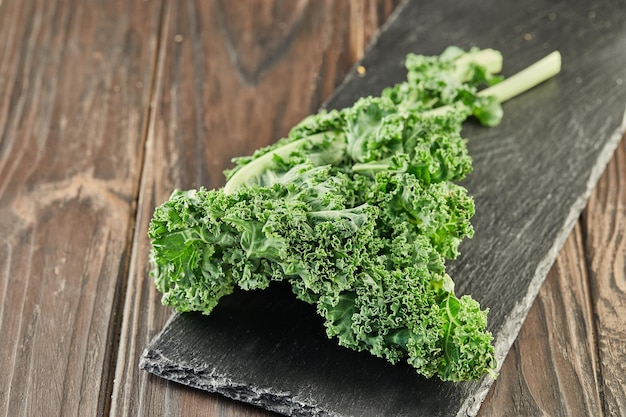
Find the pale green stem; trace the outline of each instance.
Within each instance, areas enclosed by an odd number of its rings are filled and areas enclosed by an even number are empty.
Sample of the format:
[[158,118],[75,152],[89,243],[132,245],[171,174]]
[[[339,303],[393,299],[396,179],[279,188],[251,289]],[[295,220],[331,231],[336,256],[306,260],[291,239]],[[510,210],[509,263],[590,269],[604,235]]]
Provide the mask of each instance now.
[[[295,141],[279,147],[253,160],[234,173],[234,175],[228,180],[223,189],[225,194],[231,194],[242,185],[247,183],[250,179],[262,175],[272,164],[272,160],[277,156],[285,160],[287,160],[293,153],[306,147],[313,147],[322,144],[329,139],[329,135],[333,136],[333,143],[341,145],[344,140],[343,135],[333,135],[329,132],[322,132]],[[337,146],[333,147],[329,147],[329,153],[325,155],[319,160],[313,160],[314,163],[325,164],[335,163],[343,157],[343,151],[342,146]]]
[[235,173],[228,181],[225,185],[223,190],[225,194],[230,194],[236,190],[240,186],[247,182],[248,178],[253,178],[263,173],[271,163],[274,157],[278,156],[282,158],[286,158],[304,144],[305,139],[310,139],[310,138],[301,139],[280,147],[263,155],[247,164]]
[[378,162],[380,163],[355,163],[352,167],[352,171],[356,172],[365,171],[378,171],[389,168],[389,163],[382,163]]
[[[499,83],[480,91],[477,95],[485,97],[493,96],[501,103],[513,98],[525,92],[558,74],[561,68],[561,56],[558,51],[554,51],[545,57],[535,63],[512,76],[505,79]],[[423,113],[430,116],[443,115],[452,109],[454,105],[445,105]]]
[[492,49],[482,49],[475,51],[466,53],[457,58],[455,62],[456,72],[457,78],[467,82],[469,77],[472,73],[471,64],[479,65],[485,68],[486,72],[490,74],[498,74],[502,69],[503,58],[501,53],[499,51]]
[[559,51],[555,51],[535,63],[512,76],[507,78],[501,82],[479,92],[478,96],[493,96],[501,103],[513,98],[547,80],[559,73],[561,68],[561,57]]

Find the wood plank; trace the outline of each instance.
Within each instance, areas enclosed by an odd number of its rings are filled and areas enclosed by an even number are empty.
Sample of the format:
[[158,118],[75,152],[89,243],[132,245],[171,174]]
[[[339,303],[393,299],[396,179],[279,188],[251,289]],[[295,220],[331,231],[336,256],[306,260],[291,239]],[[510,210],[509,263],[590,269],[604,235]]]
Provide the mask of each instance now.
[[598,376],[600,380],[605,416],[615,416],[626,415],[626,255],[626,141],[623,140],[619,148],[590,199],[584,218],[585,249],[590,268],[590,282],[596,330],[598,342],[599,366]]
[[529,312],[518,336],[503,365],[501,373],[481,408],[479,416],[523,415],[528,416],[602,416],[603,412],[600,388],[597,381],[598,371],[594,317],[587,266],[585,260],[585,242],[579,223],[566,242]]
[[[401,15],[407,25],[394,27],[394,36],[384,36],[362,63],[377,74],[384,74],[384,83],[365,77],[352,79],[331,104],[334,108],[349,104],[358,96],[379,91],[385,85],[401,78],[401,56],[415,47],[416,40],[436,52],[451,43],[470,42],[482,45],[488,40],[494,43],[494,34],[508,33],[497,38],[495,47],[509,52],[509,63],[518,68],[531,60],[530,55],[559,48],[568,64],[555,83],[525,95],[505,107],[517,117],[508,117],[498,129],[488,130],[469,127],[470,151],[475,157],[476,174],[466,182],[480,207],[474,224],[484,232],[463,248],[465,253],[453,269],[461,293],[470,292],[491,308],[492,327],[497,334],[497,350],[503,359],[558,251],[575,222],[586,199],[620,138],[614,132],[623,130],[623,90],[617,96],[615,88],[624,77],[624,64],[616,65],[613,46],[620,44],[622,38],[614,35],[624,30],[623,14],[616,3],[580,4],[576,14],[568,7],[540,2],[530,10],[516,3],[477,9],[451,2],[429,14],[424,26],[416,23],[424,10],[418,7],[404,9]],[[208,336],[207,325],[227,328],[216,319],[201,320],[190,315],[172,323],[146,356],[146,364],[162,375],[206,389],[215,389],[216,376],[231,375],[232,358],[218,363],[228,370],[225,374],[205,372],[217,363],[216,357],[199,348],[195,351],[179,339],[167,337],[188,335],[190,342],[199,342],[196,331]],[[420,407],[426,403],[425,415],[457,413],[455,400],[464,401],[462,413],[474,413],[487,386],[442,386],[425,384],[426,395],[409,396]],[[363,415],[367,401],[376,402],[364,394],[371,386],[354,388],[354,396],[324,411],[341,415]],[[490,21],[490,31],[471,32],[470,40],[465,32],[453,32],[446,37],[428,28],[445,26],[451,21],[460,22],[459,27],[475,28]],[[247,367],[272,360],[251,354]],[[302,398],[311,395],[316,384],[303,382]],[[280,381],[276,377],[267,387],[274,393]],[[367,408],[367,414],[380,414],[381,409]],[[363,359],[361,366],[372,366],[373,361]],[[436,391],[443,397],[439,402],[431,396]],[[514,32],[505,31],[497,25],[516,28]],[[403,411],[414,415],[417,407]],[[388,401],[376,391],[377,400]],[[608,72],[598,77],[599,67]],[[397,383],[404,390],[411,390],[403,383]],[[246,387],[258,386],[258,379]],[[539,103],[542,111],[533,111]],[[337,359],[328,354],[329,361]],[[404,403],[395,405],[410,408]],[[591,112],[598,117],[587,117]]]
[[160,11],[159,1],[96,1],[0,1],[0,110],[0,292],[0,404],[0,415],[13,416],[57,415],[103,415],[108,407],[112,363],[116,353],[115,334],[119,329],[119,297],[129,257],[129,239],[132,228],[151,81]]
[[171,314],[171,310],[162,306],[147,273],[148,243],[145,234],[154,207],[166,199],[173,188],[214,187],[223,184],[222,171],[232,156],[247,154],[258,147],[275,141],[300,119],[318,109],[362,53],[371,37],[397,4],[396,0],[337,2],[300,1],[294,2],[267,1],[235,2],[169,2],[164,18],[153,112],[146,147],[145,168],[140,193],[137,223],[138,234],[134,240],[111,414],[137,416],[151,415],[268,416],[274,414],[218,397],[165,382],[137,368],[138,360],[142,351]]

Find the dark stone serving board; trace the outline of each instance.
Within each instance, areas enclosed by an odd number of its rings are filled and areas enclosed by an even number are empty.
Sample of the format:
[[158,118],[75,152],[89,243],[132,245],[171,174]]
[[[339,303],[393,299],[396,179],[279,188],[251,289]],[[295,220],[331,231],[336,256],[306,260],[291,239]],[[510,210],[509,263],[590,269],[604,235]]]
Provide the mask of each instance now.
[[[505,104],[505,118],[500,126],[486,129],[468,121],[464,130],[474,162],[474,171],[464,183],[476,200],[475,237],[462,243],[460,257],[448,267],[460,294],[471,293],[483,306],[490,308],[490,329],[494,333],[498,362],[502,363],[548,271],[625,130],[626,84],[626,8],[622,1],[480,1],[431,0],[407,2],[393,15],[360,64],[367,68],[365,77],[352,73],[326,106],[332,108],[348,106],[359,96],[379,93],[383,87],[404,79],[403,57],[408,53],[439,54],[447,45],[491,47],[504,52],[504,75],[509,75],[556,49],[562,52],[563,71],[555,78]],[[475,415],[490,386],[492,380],[455,384],[421,378],[405,365],[392,366],[365,353],[352,352],[327,339],[322,326],[312,307],[295,300],[284,286],[278,285],[264,292],[238,292],[225,298],[210,317],[195,314],[175,315],[142,354],[140,367],[162,377],[292,416],[436,416]]]

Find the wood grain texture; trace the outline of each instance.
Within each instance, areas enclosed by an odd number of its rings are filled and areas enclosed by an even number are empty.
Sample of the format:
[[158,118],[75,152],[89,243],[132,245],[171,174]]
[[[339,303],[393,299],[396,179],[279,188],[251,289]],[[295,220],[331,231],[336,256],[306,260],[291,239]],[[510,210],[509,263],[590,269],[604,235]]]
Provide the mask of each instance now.
[[159,2],[122,2],[45,1],[0,1],[0,127],[0,335],[0,416],[97,415],[106,412],[116,351],[115,347],[118,300],[129,257],[129,237],[132,229],[147,108],[156,48]]
[[500,377],[495,383],[481,408],[479,416],[521,415],[528,416],[602,416],[601,388],[598,384],[598,363],[594,321],[588,270],[584,254],[584,240],[579,223],[566,242],[529,312],[517,339],[504,362]]
[[152,118],[149,129],[137,220],[137,234],[134,240],[112,404],[112,415],[143,416],[147,415],[258,416],[268,416],[274,414],[218,397],[165,382],[137,368],[140,354],[171,314],[171,310],[162,306],[147,271],[148,244],[145,233],[154,207],[164,201],[174,188],[216,187],[224,184],[222,173],[231,157],[250,154],[254,149],[277,140],[303,117],[316,110],[362,54],[371,37],[394,9],[397,1],[334,2],[330,1],[171,2],[164,9]]
[[599,358],[599,371],[598,376],[601,383],[600,389],[603,394],[603,408],[606,416],[626,416],[626,236],[626,194],[624,184],[626,177],[626,141],[623,140],[615,156],[612,160],[590,199],[583,221],[586,253],[589,264],[592,302],[597,336],[597,347]]

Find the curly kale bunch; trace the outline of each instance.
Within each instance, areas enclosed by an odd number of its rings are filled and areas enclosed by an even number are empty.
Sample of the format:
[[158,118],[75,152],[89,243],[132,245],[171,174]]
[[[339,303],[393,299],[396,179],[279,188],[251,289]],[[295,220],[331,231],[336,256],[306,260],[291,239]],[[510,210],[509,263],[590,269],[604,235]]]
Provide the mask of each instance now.
[[445,261],[457,257],[460,241],[474,234],[470,221],[474,213],[473,201],[458,183],[473,169],[465,141],[460,134],[463,121],[473,114],[485,125],[496,125],[502,116],[500,101],[511,96],[506,81],[479,92],[478,87],[501,81],[493,75],[501,69],[501,54],[492,50],[473,50],[466,52],[452,46],[439,57],[408,56],[408,80],[384,91],[380,97],[362,98],[351,107],[312,115],[294,127],[287,137],[249,157],[237,158],[235,168],[226,173],[228,181],[223,189],[175,191],[167,202],[156,208],[150,227],[152,275],[165,303],[180,312],[199,311],[209,315],[220,299],[238,287],[245,290],[264,289],[273,281],[288,281],[298,299],[314,305],[324,320],[327,334],[344,346],[385,358],[393,363],[405,359],[419,374],[451,381],[473,380],[495,371],[492,335],[486,330],[487,314],[470,296],[456,297],[452,279],[445,273]]

